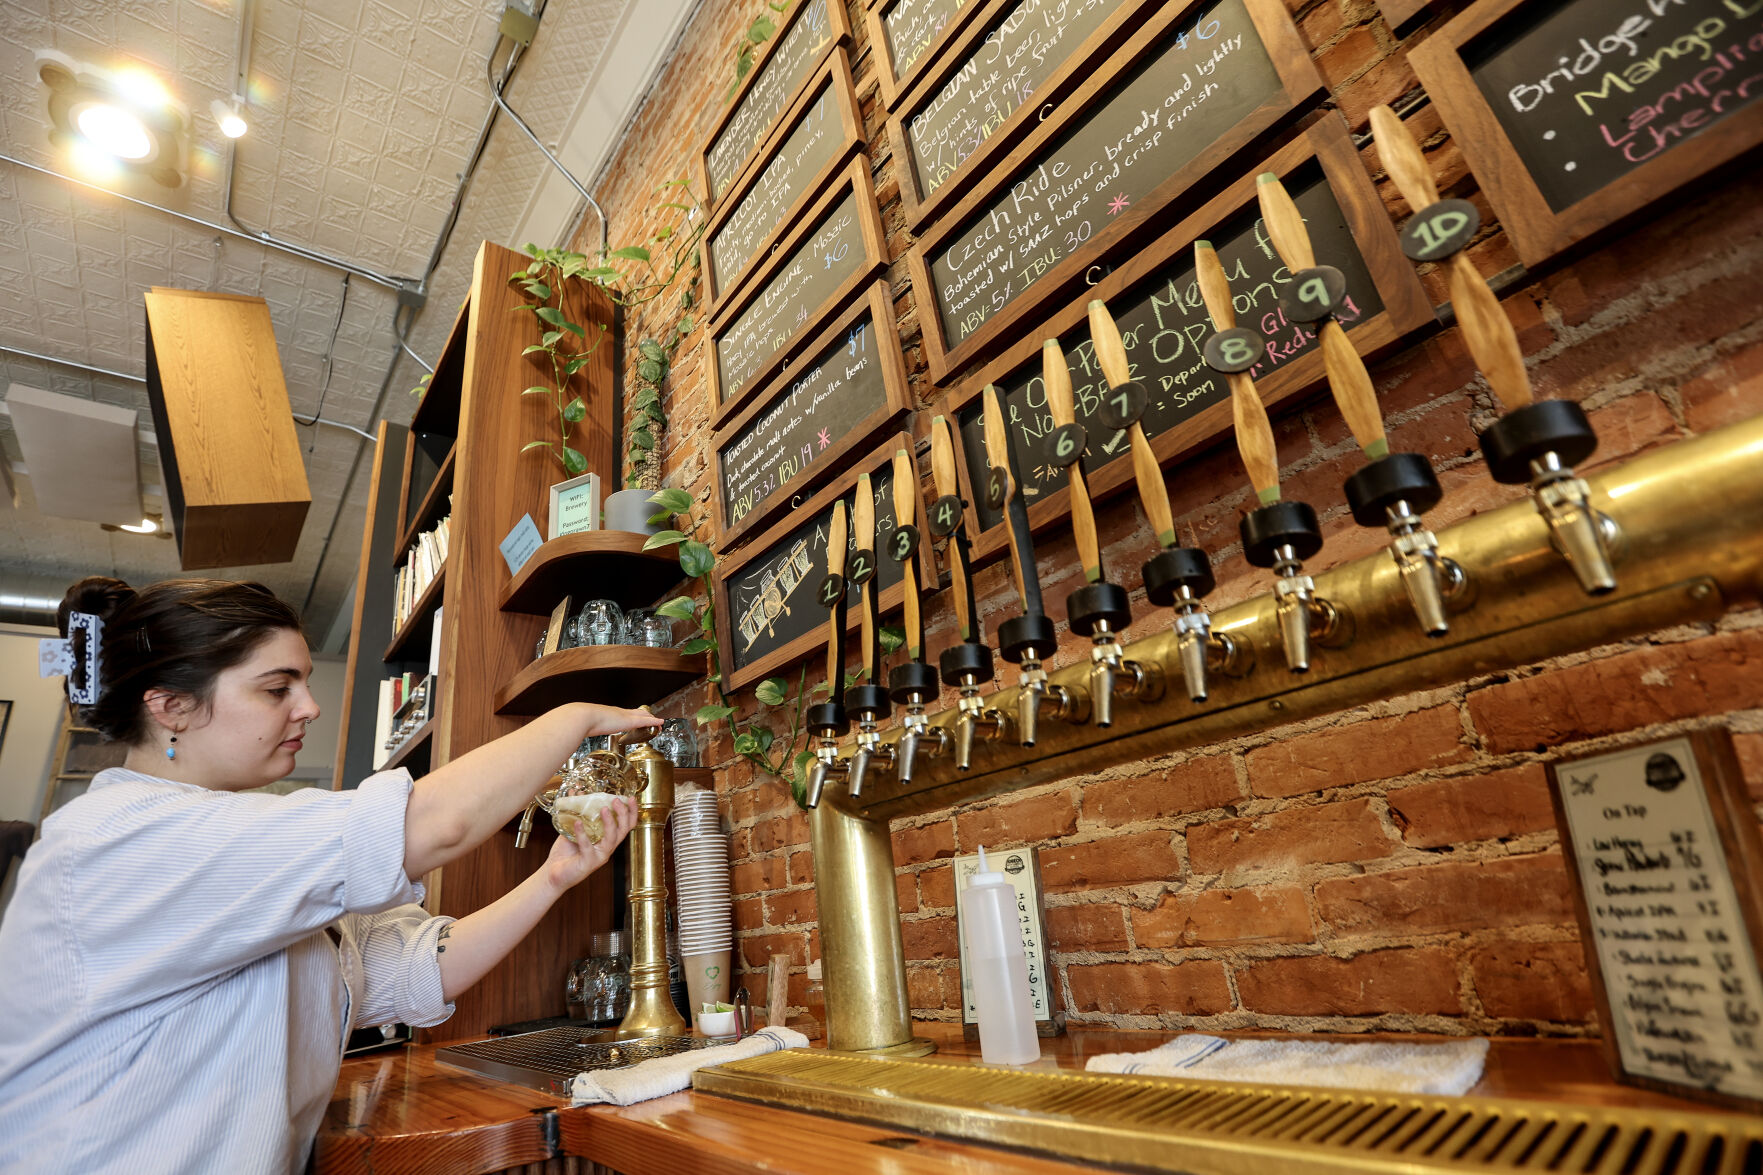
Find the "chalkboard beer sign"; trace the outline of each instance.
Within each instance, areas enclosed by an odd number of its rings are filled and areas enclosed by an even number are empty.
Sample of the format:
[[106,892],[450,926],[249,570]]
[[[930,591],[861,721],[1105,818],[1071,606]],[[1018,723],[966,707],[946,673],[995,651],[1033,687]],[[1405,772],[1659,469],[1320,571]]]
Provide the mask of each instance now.
[[877,75],[883,105],[891,108],[924,68],[940,55],[939,47],[958,34],[967,21],[986,5],[986,0],[882,0],[868,9],[869,44],[876,49]]
[[1763,52],[1763,4],[1756,0],[1481,0],[1414,50],[1411,62],[1526,264],[1533,266],[1763,142],[1763,80],[1756,68]]

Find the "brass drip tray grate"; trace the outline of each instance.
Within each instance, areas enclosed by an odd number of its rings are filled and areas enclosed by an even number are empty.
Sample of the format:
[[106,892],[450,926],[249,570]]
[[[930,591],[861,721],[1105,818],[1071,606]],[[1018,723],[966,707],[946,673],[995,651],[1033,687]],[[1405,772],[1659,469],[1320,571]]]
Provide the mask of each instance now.
[[796,1049],[729,1063],[694,1074],[695,1091],[1049,1154],[1069,1160],[1196,1175],[1296,1175],[1317,1172],[1555,1172],[1578,1175],[1763,1175],[1763,1122],[1737,1115],[1510,1100],[1359,1092],[1049,1070],[1007,1070],[946,1061],[893,1059]]
[[619,1068],[708,1046],[708,1039],[686,1036],[656,1036],[620,1038],[616,1030],[587,1030],[568,1026],[440,1048],[434,1054],[437,1062],[499,1080],[527,1086],[561,1097],[568,1097],[571,1079],[580,1071]]

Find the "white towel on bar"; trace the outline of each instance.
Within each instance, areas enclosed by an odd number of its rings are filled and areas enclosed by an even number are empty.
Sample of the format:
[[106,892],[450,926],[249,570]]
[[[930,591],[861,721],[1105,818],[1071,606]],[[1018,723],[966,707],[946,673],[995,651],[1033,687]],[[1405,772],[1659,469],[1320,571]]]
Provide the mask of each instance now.
[[1187,1034],[1146,1052],[1101,1054],[1090,1058],[1085,1066],[1089,1071],[1191,1077],[1204,1080],[1319,1086],[1370,1091],[1461,1095],[1479,1082],[1490,1043],[1483,1038],[1424,1044],[1384,1042],[1335,1043],[1309,1040],[1228,1040],[1201,1034]]
[[681,1091],[690,1085],[693,1072],[700,1068],[748,1058],[783,1049],[806,1047],[810,1041],[803,1033],[781,1026],[767,1026],[735,1043],[692,1050],[620,1068],[582,1071],[573,1080],[571,1092],[573,1106],[604,1103],[628,1105]]

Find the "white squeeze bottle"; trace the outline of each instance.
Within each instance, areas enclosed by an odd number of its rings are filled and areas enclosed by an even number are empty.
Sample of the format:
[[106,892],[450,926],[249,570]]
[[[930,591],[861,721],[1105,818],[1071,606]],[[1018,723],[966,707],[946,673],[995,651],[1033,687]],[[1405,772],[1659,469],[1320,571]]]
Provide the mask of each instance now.
[[979,847],[979,871],[972,876],[960,897],[963,928],[984,1063],[1018,1065],[1039,1061],[1040,1051],[1033,1014],[1029,975],[1019,928],[1016,892],[1001,873],[987,870],[984,846]]

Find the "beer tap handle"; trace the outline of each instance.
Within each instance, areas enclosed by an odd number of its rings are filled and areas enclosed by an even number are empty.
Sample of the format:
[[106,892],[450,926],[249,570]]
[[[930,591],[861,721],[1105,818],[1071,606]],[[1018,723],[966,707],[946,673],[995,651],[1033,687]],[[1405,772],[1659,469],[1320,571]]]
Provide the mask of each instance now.
[[845,656],[846,603],[845,576],[848,537],[846,508],[842,499],[834,503],[827,544],[827,577],[822,582],[821,603],[832,612],[827,653],[826,682],[830,696],[836,701],[840,696]]
[[[994,384],[987,384],[983,391],[983,429],[988,462],[990,467],[988,491],[995,505],[1003,511],[1009,534],[1013,577],[1024,615],[1044,613],[1034,561],[1032,543],[1026,524],[1026,511],[1018,497],[1018,485],[1010,458],[1002,398]],[[992,487],[1000,479],[1002,484],[1002,494]]]
[[944,416],[936,416],[931,425],[933,482],[938,498],[934,511],[952,513],[952,520],[943,520],[933,515],[933,525],[949,522],[947,552],[950,565],[953,600],[960,635],[963,642],[974,641],[977,637],[973,625],[975,603],[961,527],[961,507],[955,459],[955,446],[951,425]]
[[[1135,419],[1129,429],[1129,445],[1134,475],[1140,498],[1161,547],[1173,547],[1177,542],[1167,488],[1160,468],[1140,420]],[[1104,302],[1098,299],[1089,303],[1088,312],[1093,348],[1104,375],[1112,390],[1132,382],[1130,366],[1119,329]]]
[[[1326,317],[1317,326],[1330,386],[1343,417],[1367,459],[1376,460],[1388,455],[1389,448],[1374,390],[1364,363],[1338,323]],[[1274,172],[1259,175],[1258,190],[1261,215],[1270,239],[1295,280],[1297,305],[1326,313],[1333,311],[1337,295],[1329,291],[1322,271],[1318,271],[1303,217]],[[1338,271],[1331,271],[1338,282]]]
[[[1277,501],[1280,496],[1276,450],[1268,415],[1247,370],[1225,375],[1231,394],[1233,417],[1238,448],[1252,484],[1262,504]],[[1233,299],[1226,275],[1213,247],[1208,241],[1195,242],[1195,261],[1197,282],[1215,330],[1220,332],[1234,329],[1236,325]]]
[[892,469],[892,494],[896,527],[892,544],[896,560],[902,564],[904,594],[903,621],[907,654],[912,661],[923,659],[923,634],[917,578],[916,544],[919,540],[918,515],[920,500],[916,461],[906,449],[899,449],[894,455]]
[[861,614],[860,619],[861,663],[868,671],[868,682],[873,685],[879,682],[880,662],[877,635],[879,612],[875,578],[875,505],[871,479],[865,472],[858,477],[853,515],[853,533],[855,544],[850,570],[853,578],[859,580]]
[[[1493,292],[1462,250],[1450,254],[1447,272],[1452,303],[1468,349],[1506,411],[1519,409],[1533,402],[1533,393],[1515,331]],[[1370,122],[1384,167],[1417,217],[1442,200],[1421,149],[1392,109],[1380,104],[1370,111]]]
[[1070,501],[1075,539],[1087,583],[1100,583],[1105,578],[1091,500],[1082,463],[1087,437],[1075,419],[1075,407],[1068,363],[1057,339],[1048,339],[1043,347],[1043,374],[1049,411],[1056,427],[1049,439],[1049,459],[1054,462],[1068,461]]

